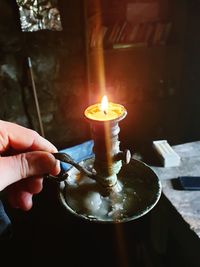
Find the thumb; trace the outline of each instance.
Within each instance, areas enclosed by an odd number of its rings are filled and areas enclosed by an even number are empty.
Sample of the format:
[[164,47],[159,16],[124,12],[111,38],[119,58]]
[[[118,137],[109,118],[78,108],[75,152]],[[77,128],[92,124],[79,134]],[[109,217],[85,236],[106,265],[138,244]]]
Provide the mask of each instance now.
[[1,175],[0,180],[0,190],[2,190],[9,185],[22,179],[25,178],[33,176],[41,176],[46,173],[50,173],[54,175],[58,174],[60,170],[59,165],[59,161],[56,160],[53,155],[47,152],[41,151],[35,151],[33,152],[29,152],[16,155],[7,157],[1,157],[0,160],[0,171]]

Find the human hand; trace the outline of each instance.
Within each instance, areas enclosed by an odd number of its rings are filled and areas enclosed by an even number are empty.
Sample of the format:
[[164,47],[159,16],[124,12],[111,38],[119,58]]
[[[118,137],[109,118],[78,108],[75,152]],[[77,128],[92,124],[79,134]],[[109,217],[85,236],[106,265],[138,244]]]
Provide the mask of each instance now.
[[42,137],[36,132],[16,124],[0,120],[0,191],[5,189],[9,203],[14,207],[20,208],[24,210],[29,210],[32,206],[32,199],[33,195],[39,193],[42,189],[42,181],[43,183],[42,174],[49,173],[56,176],[60,170],[59,163],[51,153],[57,152],[57,149],[48,141]]

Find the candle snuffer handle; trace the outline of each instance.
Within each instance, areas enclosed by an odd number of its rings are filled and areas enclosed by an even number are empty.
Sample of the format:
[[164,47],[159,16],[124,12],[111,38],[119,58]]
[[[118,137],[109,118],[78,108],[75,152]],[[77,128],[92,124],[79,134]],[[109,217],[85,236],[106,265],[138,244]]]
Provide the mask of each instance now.
[[44,175],[44,178],[47,178],[51,180],[59,183],[65,181],[68,177],[68,173],[62,172],[61,172],[56,176],[52,176],[54,175],[48,174]]
[[[96,173],[94,172],[92,172],[75,162],[68,154],[64,153],[53,153],[53,155],[56,159],[69,164],[73,166],[77,169],[82,173],[88,176],[89,178],[94,179],[95,179]],[[49,175],[45,176],[48,178],[55,181],[60,182],[61,182],[67,179],[68,175],[67,172],[63,172],[61,171],[57,176]]]

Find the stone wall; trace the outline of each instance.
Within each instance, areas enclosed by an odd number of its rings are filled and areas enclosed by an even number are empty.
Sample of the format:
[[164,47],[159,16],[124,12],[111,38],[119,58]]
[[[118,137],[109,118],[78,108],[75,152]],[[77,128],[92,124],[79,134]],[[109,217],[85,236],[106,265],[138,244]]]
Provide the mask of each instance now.
[[59,8],[61,15],[63,29],[61,32],[51,31],[21,32],[19,12],[15,1],[9,0],[2,0],[0,3],[0,107],[0,119],[11,121],[36,130],[40,131],[35,105],[27,58],[30,57],[32,62],[36,88],[44,127],[45,137],[57,146],[61,148],[87,139],[88,127],[87,123],[83,119],[83,110],[87,105],[85,63],[85,54],[84,33],[83,12],[82,1],[59,1]]
[[[38,96],[44,126],[45,136],[59,148],[63,148],[90,139],[89,125],[83,118],[83,111],[88,105],[88,98],[86,64],[84,17],[83,1],[58,0],[58,8],[60,12],[63,30],[58,32],[54,31],[21,32],[19,11],[16,2],[12,0],[0,0],[0,119],[12,121],[39,131],[39,127],[27,59],[31,57]],[[199,110],[199,49],[199,38],[196,32],[196,27],[199,23],[198,13],[199,7],[199,0],[193,0],[187,7],[186,0],[181,4],[175,0],[174,21],[178,40],[177,45],[137,49],[130,51],[104,51],[106,66],[106,73],[107,87],[112,101],[120,103],[126,106],[128,110],[128,115],[121,125],[121,135],[120,139],[127,147],[148,144],[157,139],[167,139],[172,144],[176,144],[195,140],[199,138],[199,126],[198,122]],[[90,83],[90,90],[96,97],[100,94]]]

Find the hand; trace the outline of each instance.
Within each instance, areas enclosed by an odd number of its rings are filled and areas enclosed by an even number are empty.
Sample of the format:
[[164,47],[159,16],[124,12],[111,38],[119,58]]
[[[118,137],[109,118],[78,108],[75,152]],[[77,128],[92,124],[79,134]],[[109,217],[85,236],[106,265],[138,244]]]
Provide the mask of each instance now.
[[48,141],[42,137],[36,132],[16,124],[0,120],[0,191],[6,188],[6,192],[9,202],[13,207],[17,207],[28,211],[32,206],[32,195],[39,193],[42,189],[42,181],[43,183],[42,174],[49,173],[56,176],[60,170],[59,163],[51,153],[57,152],[57,149]]

